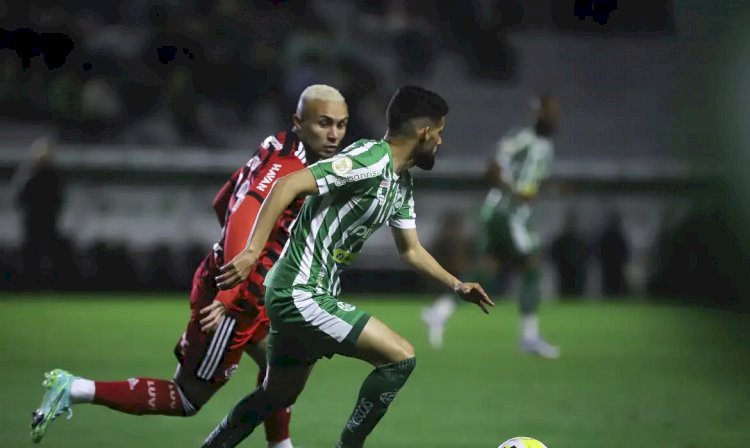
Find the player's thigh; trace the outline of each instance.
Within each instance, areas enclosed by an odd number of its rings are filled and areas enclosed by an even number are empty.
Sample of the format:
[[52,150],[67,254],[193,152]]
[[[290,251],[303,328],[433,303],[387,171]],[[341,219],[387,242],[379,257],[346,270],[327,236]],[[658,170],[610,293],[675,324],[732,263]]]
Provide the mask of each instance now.
[[255,343],[250,343],[246,345],[244,350],[253,360],[257,364],[260,369],[265,370],[267,365],[267,357],[268,337],[266,336],[261,340]]
[[414,357],[415,353],[413,346],[405,339],[377,318],[371,317],[364,327],[356,342],[354,357],[361,359],[377,367],[386,364],[402,361]]
[[215,384],[222,384],[229,380],[237,369],[247,341],[246,324],[236,316],[228,314],[223,317],[216,331],[209,334],[202,331],[199,320],[199,316],[193,314],[188,323],[186,330],[175,347],[174,352],[184,374],[194,378],[199,381]]
[[370,315],[351,304],[341,301],[335,296],[318,293],[312,290],[291,288],[281,289],[269,288],[266,293],[266,309],[271,322],[271,329],[268,353],[269,364],[284,366],[315,362],[324,357],[330,358],[337,354],[355,356],[355,344]]
[[266,392],[271,396],[287,405],[292,405],[303,390],[312,371],[314,363],[300,363],[293,365],[269,365],[267,373],[263,385]]

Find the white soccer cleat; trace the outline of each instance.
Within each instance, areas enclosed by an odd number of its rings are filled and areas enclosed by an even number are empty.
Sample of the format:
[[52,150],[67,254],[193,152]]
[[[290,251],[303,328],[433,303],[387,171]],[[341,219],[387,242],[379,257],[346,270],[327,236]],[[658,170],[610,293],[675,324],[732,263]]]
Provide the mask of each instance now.
[[557,359],[560,355],[560,351],[559,347],[550,344],[540,337],[535,339],[522,339],[520,343],[520,350],[525,353],[536,355],[546,359]]

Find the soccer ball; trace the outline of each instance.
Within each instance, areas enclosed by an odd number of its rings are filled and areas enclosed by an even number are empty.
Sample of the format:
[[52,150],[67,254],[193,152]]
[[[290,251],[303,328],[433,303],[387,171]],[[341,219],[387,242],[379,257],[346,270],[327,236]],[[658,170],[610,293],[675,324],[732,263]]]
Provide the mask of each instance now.
[[508,440],[501,444],[498,448],[547,448],[543,443],[539,441],[529,437],[515,437]]

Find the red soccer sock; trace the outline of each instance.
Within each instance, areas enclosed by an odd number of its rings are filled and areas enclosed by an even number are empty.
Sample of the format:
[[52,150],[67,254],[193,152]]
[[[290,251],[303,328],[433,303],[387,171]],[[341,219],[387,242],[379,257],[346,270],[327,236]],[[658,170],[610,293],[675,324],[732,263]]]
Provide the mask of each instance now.
[[112,409],[129,414],[142,415],[151,414],[173,416],[184,416],[185,413],[182,400],[175,384],[171,381],[149,378],[132,378],[126,381],[114,382],[95,382],[95,392],[93,403],[106,406]]
[[[277,442],[285,440],[290,437],[289,428],[291,416],[291,405],[290,407],[281,409],[271,415],[264,421],[264,425],[266,434],[266,440],[270,442]],[[262,370],[258,373],[257,382],[258,386],[262,385],[266,372]]]

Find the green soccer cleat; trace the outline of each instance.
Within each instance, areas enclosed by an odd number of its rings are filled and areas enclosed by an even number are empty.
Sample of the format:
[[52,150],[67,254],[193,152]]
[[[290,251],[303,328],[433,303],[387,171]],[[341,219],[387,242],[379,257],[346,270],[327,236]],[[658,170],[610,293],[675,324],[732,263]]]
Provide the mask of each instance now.
[[56,369],[44,374],[45,378],[42,385],[47,389],[45,393],[40,407],[32,413],[31,432],[31,437],[34,443],[39,443],[46,433],[47,426],[60,415],[68,410],[68,419],[72,418],[72,411],[70,403],[70,392],[72,383],[75,377],[66,371],[60,369]]

